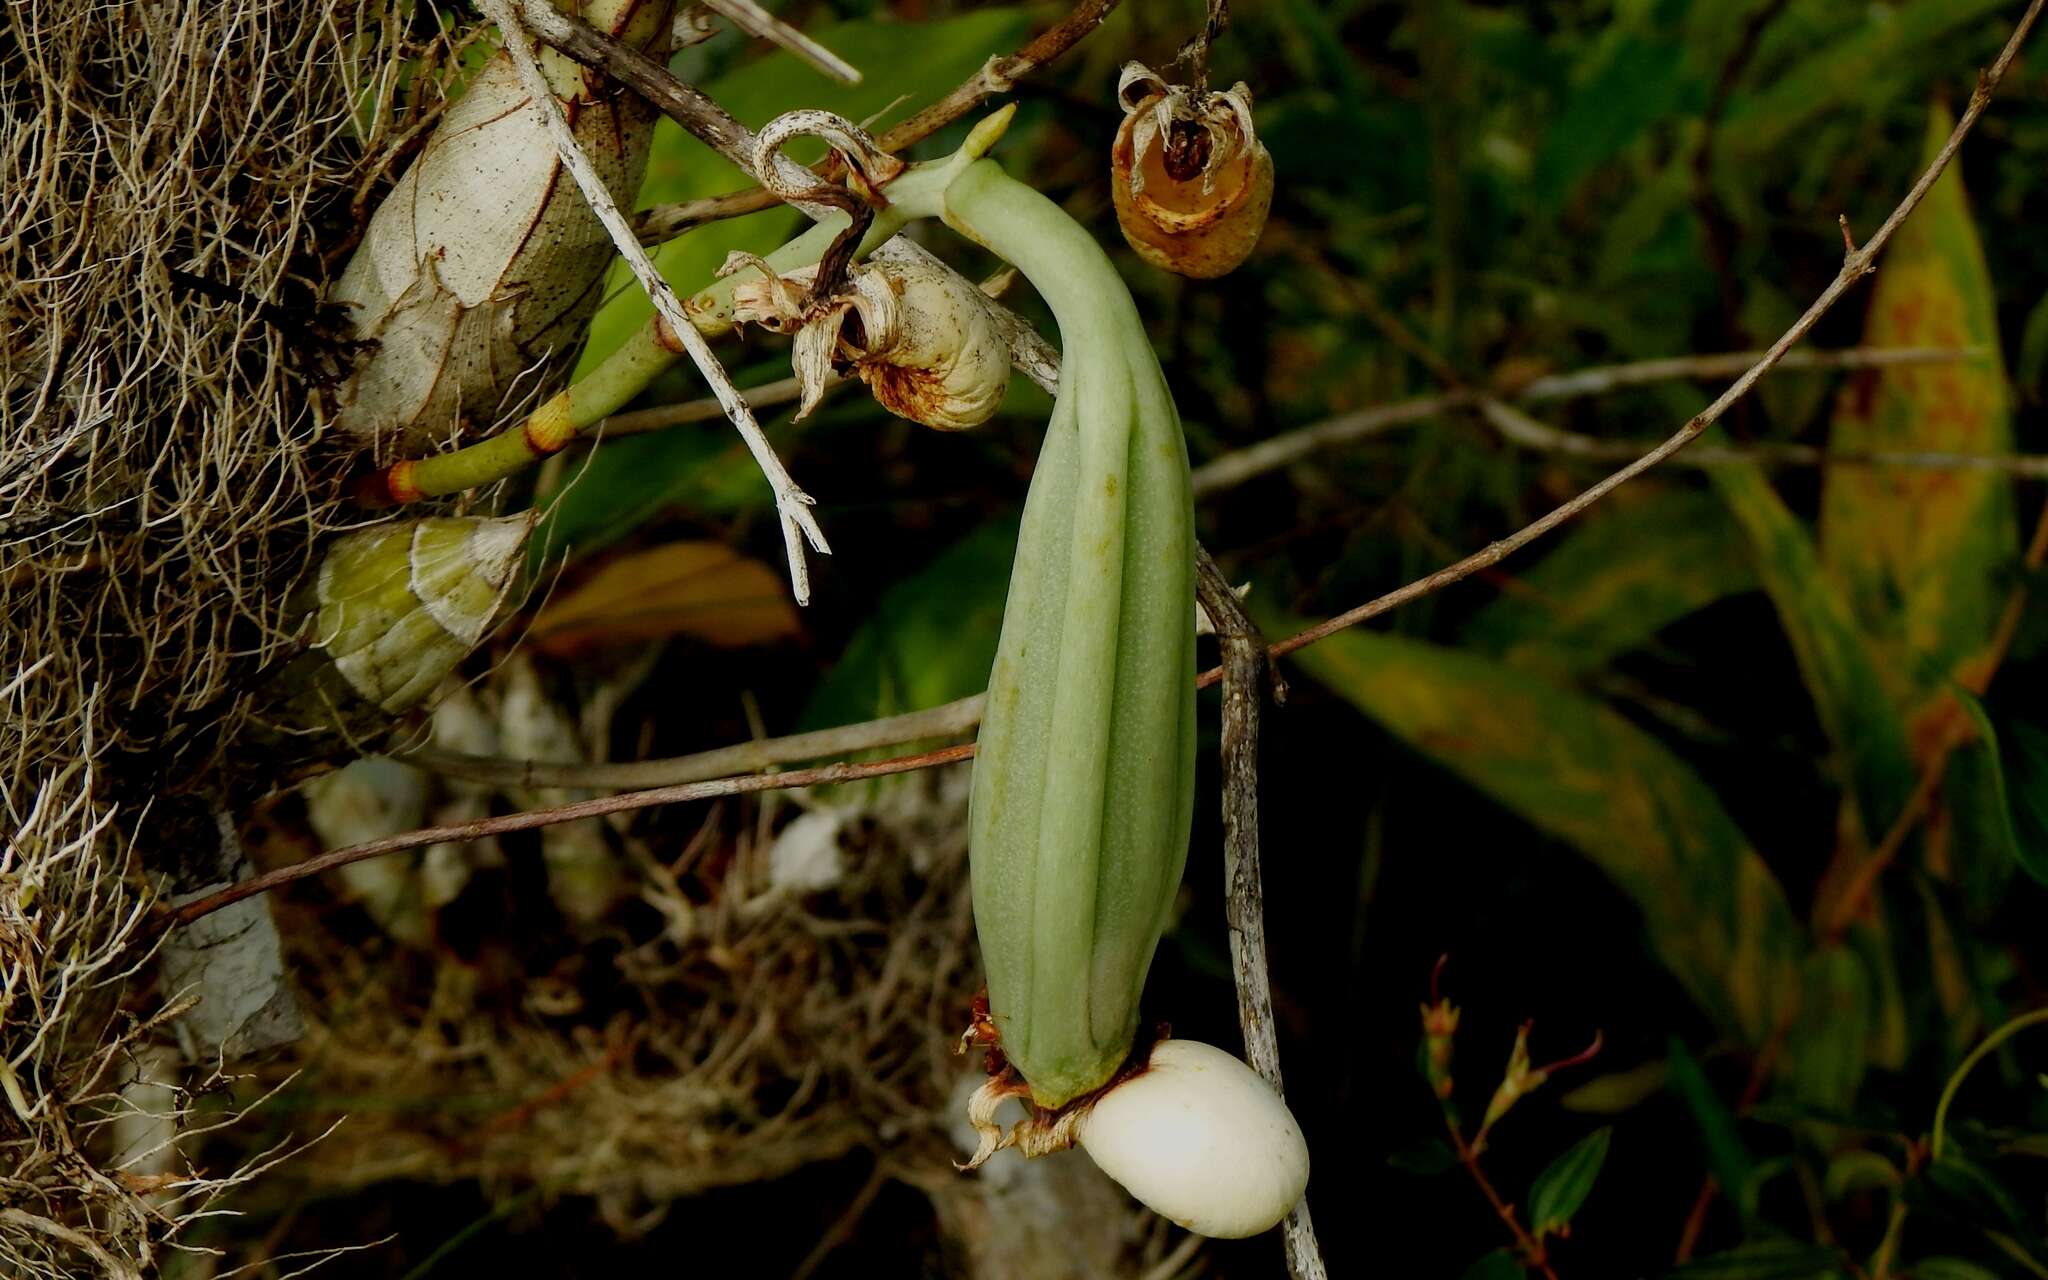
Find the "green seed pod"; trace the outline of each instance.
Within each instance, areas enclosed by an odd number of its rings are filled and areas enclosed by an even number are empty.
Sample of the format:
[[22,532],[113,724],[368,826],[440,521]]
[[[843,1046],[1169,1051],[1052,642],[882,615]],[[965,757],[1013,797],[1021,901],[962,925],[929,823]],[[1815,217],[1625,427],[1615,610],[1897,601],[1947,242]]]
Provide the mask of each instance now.
[[[567,173],[509,58],[501,49],[481,66],[377,211],[329,299],[352,307],[355,336],[379,343],[340,389],[336,426],[348,435],[411,455],[449,440],[464,417],[489,424],[538,363],[559,363],[575,346],[596,307],[614,250],[608,235]],[[642,98],[550,51],[540,61],[575,135],[615,199],[630,206],[643,175],[657,112]],[[669,0],[590,0],[578,15],[603,32],[660,57],[668,48]]]
[[1189,467],[1177,413],[1129,293],[1094,240],[1050,201],[984,160],[945,190],[944,220],[1020,267],[1047,300],[1059,322],[1064,356],[1055,409],[1029,491],[975,765],[971,820],[973,899],[995,1026],[1003,1051],[1042,1108],[1058,1107],[1107,1083],[1133,1049],[1143,983],[1182,873],[1192,821],[1194,732],[1193,541]]

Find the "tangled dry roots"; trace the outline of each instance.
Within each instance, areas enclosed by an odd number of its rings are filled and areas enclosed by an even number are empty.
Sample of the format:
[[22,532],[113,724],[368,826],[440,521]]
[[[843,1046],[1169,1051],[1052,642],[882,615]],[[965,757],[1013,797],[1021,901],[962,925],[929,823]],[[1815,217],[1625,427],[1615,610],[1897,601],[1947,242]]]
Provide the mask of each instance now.
[[407,121],[373,109],[359,131],[355,110],[384,103],[407,46],[399,10],[366,0],[172,0],[77,6],[19,0],[0,8],[0,689],[0,824],[0,1084],[0,1273],[29,1276],[146,1271],[220,1182],[154,1188],[114,1167],[100,1129],[113,1121],[112,1085],[143,1030],[123,990],[148,892],[135,868],[143,815],[180,788],[199,792],[241,727],[251,681],[287,646],[283,606],[324,532],[347,522],[331,463],[320,462],[314,384],[339,366],[310,302]]
[[257,1194],[281,1199],[385,1180],[478,1181],[503,1193],[538,1186],[550,1196],[588,1197],[622,1233],[647,1229],[677,1197],[770,1178],[865,1147],[885,1164],[951,1170],[947,1096],[969,1065],[949,1048],[978,979],[964,857],[965,772],[956,770],[892,780],[842,837],[844,875],[829,886],[775,887],[760,813],[750,804],[713,812],[695,831],[615,835],[634,869],[635,897],[582,939],[540,944],[515,907],[489,909],[507,922],[466,957],[371,945],[347,938],[347,912],[295,898],[280,920],[310,1026],[293,1104],[319,1123],[330,1098],[378,1099],[269,1179]]
[[[325,1190],[401,1175],[591,1195],[623,1229],[642,1225],[680,1194],[769,1177],[864,1145],[906,1179],[951,1168],[942,1115],[962,1064],[947,1051],[975,979],[958,797],[936,804],[921,780],[888,793],[920,799],[893,821],[872,808],[877,842],[835,885],[798,893],[761,887],[759,809],[730,808],[704,843],[612,833],[634,862],[636,902],[562,948],[546,981],[518,962],[497,970],[334,924],[313,886],[279,906],[310,1034],[292,1057],[238,1080],[185,1068],[169,1045],[179,1006],[153,994],[151,906],[180,843],[164,814],[228,812],[279,781],[271,762],[236,752],[259,711],[250,697],[296,646],[287,609],[326,537],[363,519],[341,495],[351,459],[323,432],[320,390],[347,362],[317,301],[381,191],[440,111],[440,71],[456,63],[428,0],[125,0],[86,6],[7,0],[0,21],[0,831],[0,1275],[143,1277],[179,1252],[211,1249],[193,1228],[232,1191],[240,1208],[314,1184]],[[269,1085],[390,1099],[284,1164],[231,1124]],[[1065,1222],[1058,1214],[998,1212],[972,1201],[981,1220]],[[1120,1196],[1089,1186],[1112,1225],[1129,1221]],[[942,1180],[941,1218],[969,1203]]]

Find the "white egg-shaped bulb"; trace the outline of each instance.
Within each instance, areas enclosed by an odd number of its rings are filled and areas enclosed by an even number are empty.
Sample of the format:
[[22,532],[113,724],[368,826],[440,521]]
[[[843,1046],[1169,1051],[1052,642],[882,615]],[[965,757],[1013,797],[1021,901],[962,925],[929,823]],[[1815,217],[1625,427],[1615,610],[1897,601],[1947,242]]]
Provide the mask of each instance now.
[[1155,1045],[1147,1069],[1102,1094],[1080,1125],[1080,1143],[1101,1169],[1152,1210],[1193,1232],[1207,1237],[1242,1238],[1276,1226],[1302,1197],[1309,1175],[1309,1156],[1302,1132],[1282,1099],[1242,1061],[1218,1048],[1191,1040],[1169,1039]]

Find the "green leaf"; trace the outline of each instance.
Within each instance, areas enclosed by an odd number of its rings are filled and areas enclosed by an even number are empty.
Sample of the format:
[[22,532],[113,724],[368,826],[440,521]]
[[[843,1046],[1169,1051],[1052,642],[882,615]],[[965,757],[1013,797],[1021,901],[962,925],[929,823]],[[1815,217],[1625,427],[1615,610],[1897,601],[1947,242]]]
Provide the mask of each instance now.
[[1779,155],[1791,140],[1810,133],[1821,117],[1852,105],[1879,101],[1896,91],[1893,78],[1898,68],[1916,66],[1916,55],[1956,29],[2010,9],[2009,0],[1915,0],[1881,8],[1845,6],[1859,20],[1855,27],[1822,35],[1813,54],[1752,92],[1736,97],[1720,129],[1723,168],[1738,172],[1752,168],[1760,157]]
[[1456,1168],[1458,1164],[1457,1155],[1448,1142],[1441,1138],[1427,1137],[1398,1149],[1387,1157],[1387,1163],[1391,1168],[1422,1176],[1435,1176]]
[[1499,1248],[1482,1256],[1461,1273],[1461,1280],[1525,1280],[1528,1273],[1512,1251],[1506,1248]]
[[[1822,558],[1877,652],[1896,705],[1913,711],[1980,655],[1993,636],[2009,590],[2008,573],[2019,552],[2012,477],[1993,472],[1836,465],[1825,471],[1820,522]],[[1977,347],[1980,359],[1860,371],[1849,379],[1836,408],[1828,445],[1834,451],[1906,450],[2001,454],[2013,450],[2011,408],[2001,361],[1996,293],[1957,166],[1951,165],[1890,244],[1873,287],[1863,341],[1871,346]],[[1954,122],[1945,107],[1929,119],[1923,160],[1943,146]]]
[[[1781,1002],[1796,995],[1796,965],[1803,938],[1778,884],[1707,785],[1663,745],[1605,705],[1488,660],[1423,642],[1351,629],[1294,655],[1303,669],[1418,751],[1451,770],[1538,829],[1574,847],[1605,874],[1642,912],[1647,943],[1698,1004],[1729,1032],[1751,1045],[1761,1045],[1776,1024]],[[1299,628],[1287,621],[1267,620],[1268,633],[1288,634]]]
[[1539,1240],[1549,1233],[1564,1233],[1593,1188],[1608,1152],[1612,1134],[1612,1126],[1604,1126],[1581,1140],[1554,1160],[1534,1179],[1529,1196],[1529,1229]]
[[572,468],[566,478],[540,506],[544,513],[529,543],[530,560],[535,567],[568,554],[586,555],[619,540],[668,507],[681,505],[706,510],[700,499],[742,447],[730,429],[722,424],[682,426],[648,434],[601,442]]
[[1661,1059],[1654,1059],[1633,1068],[1597,1076],[1558,1097],[1558,1105],[1568,1111],[1590,1114],[1614,1115],[1630,1110],[1666,1090],[1670,1070],[1669,1063]]
[[1822,725],[1841,758],[1845,785],[1871,844],[1877,840],[1900,812],[1916,780],[1903,723],[1887,693],[1875,658],[1834,583],[1824,574],[1811,538],[1755,466],[1744,464],[1712,468],[1712,483],[1749,541],[1752,561],[1781,621]]
[[[1669,1041],[1670,1087],[1688,1109],[1700,1133],[1705,1149],[1707,1167],[1723,1188],[1740,1188],[1753,1185],[1756,1163],[1739,1134],[1735,1117],[1714,1091],[1699,1063],[1675,1036]],[[1747,1221],[1753,1211],[1749,1204],[1737,1201],[1737,1208]]]
[[1961,890],[1956,907],[1972,920],[1988,920],[1999,910],[2022,863],[2012,855],[2015,843],[2011,826],[2015,815],[2008,803],[2007,781],[1996,741],[1980,736],[1950,754],[1937,796],[1939,835],[1929,840],[1930,865],[1952,869],[1951,881]]
[[1461,637],[1468,646],[1498,655],[1506,664],[1560,679],[1574,678],[1596,670],[1651,641],[1662,629],[1716,601],[1752,589],[1757,583],[1739,531],[1712,495],[1696,491],[1653,491],[1597,509],[1562,538],[1558,545],[1471,619]]
[[1674,38],[1631,35],[1602,46],[1599,63],[1584,72],[1563,110],[1543,134],[1547,141],[1537,160],[1534,186],[1537,203],[1548,210],[1561,202],[1588,173],[1630,144],[1653,124],[1666,119],[1689,98],[1699,98],[1703,86],[1685,74],[1685,46]]
[[1664,1273],[1667,1280],[1834,1280],[1847,1274],[1842,1254],[1837,1249],[1787,1242],[1773,1242],[1745,1247],[1693,1261]]
[[2048,886],[2048,730],[2027,722],[2008,721],[2005,728],[2004,749],[2000,757],[2009,795],[2013,837],[2023,866],[2034,879]]
[[1953,1257],[1932,1257],[1919,1260],[1911,1265],[1908,1273],[1916,1280],[1999,1280],[1999,1273],[1973,1262]]
[[884,594],[814,693],[802,720],[805,728],[826,727],[927,708],[976,693],[986,688],[998,640],[1018,530],[1016,517],[1005,517],[978,528]]
[[1909,1186],[1909,1191],[1918,1191],[1923,1185],[1929,1193],[1925,1198],[1930,1207],[1968,1222],[2006,1230],[2025,1230],[2029,1220],[2013,1193],[1995,1174],[1951,1147],[1927,1167],[1920,1182]]
[[[1010,52],[1028,31],[1029,17],[1017,6],[992,6],[952,19],[912,24],[862,19],[810,30],[808,34],[868,73],[859,85],[848,86],[829,79],[788,53],[779,51],[747,63],[700,87],[744,123],[757,128],[779,113],[799,106],[828,110],[857,121],[886,112],[872,123],[877,130],[910,114],[972,75],[993,54]],[[658,248],[653,257],[665,278],[685,296],[707,284],[732,250],[765,253],[785,241],[804,220],[794,209],[778,208],[705,226]],[[664,117],[657,124],[638,207],[704,198],[751,185],[743,173]],[[616,348],[652,315],[652,306],[623,264],[616,264],[606,285],[610,296],[593,321],[578,375]],[[806,162],[822,154],[821,144],[808,153],[800,144],[789,153]]]
[[1876,1018],[1876,991],[1863,957],[1848,944],[1837,942],[1811,952],[1802,967],[1802,1000],[1798,1020],[1788,1032],[1783,1075],[1796,1099],[1805,1104],[1833,1110],[1847,1110],[1853,1103],[1866,1070],[1868,1045]]
[[1881,1153],[1865,1149],[1851,1149],[1837,1154],[1829,1160],[1823,1180],[1824,1198],[1831,1203],[1863,1191],[1876,1190],[1895,1191],[1901,1184],[1902,1176],[1897,1167]]
[[1980,1229],[1987,1240],[2014,1255],[2037,1259],[2048,1255],[2048,1248],[2029,1209],[2023,1206],[2011,1187],[1991,1170],[1961,1154],[1953,1145],[1905,1187],[1905,1201],[1911,1211],[1932,1221],[1949,1221]]
[[1999,834],[2012,860],[2037,882],[2048,887],[2048,733],[2022,722],[2009,723],[2004,743],[1981,701],[1957,684],[1950,690],[1977,727],[1994,798]]
[[2023,328],[2014,373],[2014,382],[2028,401],[2040,403],[2048,399],[2048,296],[2044,296],[2031,312]]
[[[2005,1010],[1994,994],[1986,988],[1974,952],[1982,943],[1958,917],[1958,905],[1941,893],[1927,877],[1916,877],[1914,883],[1924,940],[1926,986],[1932,998],[1937,1016],[1934,1028],[1939,1061],[1959,1061],[1977,1041],[1987,1020],[1994,1024],[2003,1021]],[[1951,774],[1969,768],[1981,768],[1982,750],[1959,753],[1951,759]]]

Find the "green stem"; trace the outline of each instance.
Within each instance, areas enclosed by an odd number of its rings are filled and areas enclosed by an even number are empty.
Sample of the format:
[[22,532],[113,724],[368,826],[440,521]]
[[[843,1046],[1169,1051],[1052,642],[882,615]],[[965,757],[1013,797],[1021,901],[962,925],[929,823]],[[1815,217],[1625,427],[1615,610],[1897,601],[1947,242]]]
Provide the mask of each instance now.
[[1931,1140],[1931,1157],[1937,1161],[1941,1158],[1945,1135],[1946,1117],[1956,1094],[1966,1078],[1983,1059],[2018,1032],[2034,1025],[2048,1023],[2048,1007],[2017,1016],[1995,1030],[1966,1057],[1945,1085],[1936,1109]]

